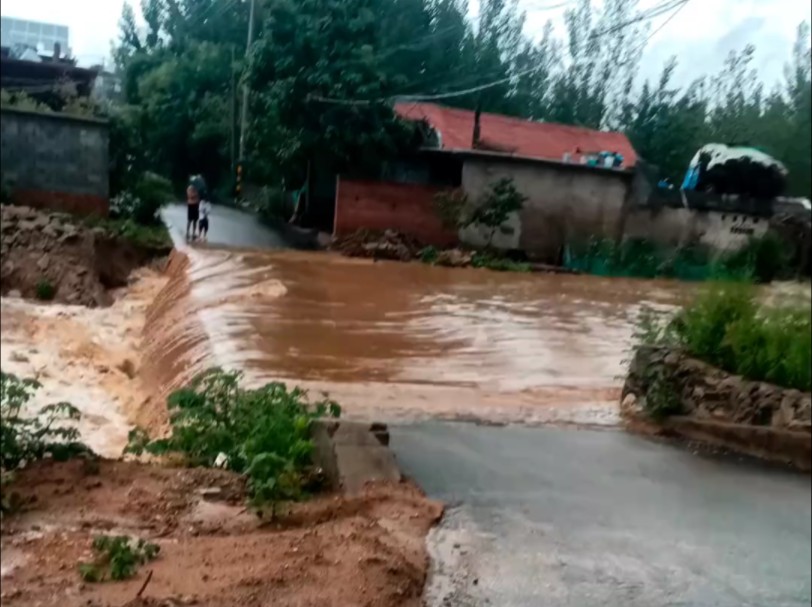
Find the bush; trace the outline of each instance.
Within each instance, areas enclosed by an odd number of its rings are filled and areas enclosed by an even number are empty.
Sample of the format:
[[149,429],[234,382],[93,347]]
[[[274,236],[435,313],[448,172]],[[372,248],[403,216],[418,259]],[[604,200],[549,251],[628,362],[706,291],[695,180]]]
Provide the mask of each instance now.
[[280,188],[263,186],[259,191],[252,206],[262,220],[274,222],[279,221],[287,222],[291,217],[294,210],[293,205],[285,191]]
[[311,405],[307,402],[306,393],[297,388],[289,391],[284,384],[274,382],[253,390],[240,388],[241,374],[213,368],[195,378],[189,386],[173,393],[168,399],[171,427],[169,438],[153,440],[141,429],[132,430],[126,453],[140,454],[144,451],[157,455],[172,453],[182,454],[189,465],[213,467],[221,465],[247,476],[249,490],[254,504],[298,499],[304,496],[314,446],[310,438],[312,419],[325,416],[338,417],[341,411],[337,403],[325,399]]
[[656,327],[650,316],[641,316],[638,334],[644,342],[680,347],[693,356],[720,368],[751,380],[769,382],[783,387],[809,391],[812,387],[812,311],[808,305],[770,308],[758,305],[754,286],[740,284],[715,285],[701,293],[694,302],[675,315],[667,325]]
[[56,287],[47,279],[40,279],[35,286],[35,294],[37,299],[41,301],[52,301],[56,294]]
[[743,276],[747,276],[760,283],[768,283],[776,279],[788,276],[792,257],[791,253],[779,237],[769,231],[763,238],[751,238],[745,247],[738,251],[728,255],[721,260],[721,266],[729,274]]
[[93,550],[98,554],[94,562],[80,563],[78,567],[80,575],[84,581],[92,583],[102,582],[108,579],[115,581],[128,579],[134,576],[139,566],[156,558],[160,551],[160,547],[155,544],[146,542],[142,539],[135,541],[127,536],[97,536],[93,542]]
[[436,263],[439,257],[439,252],[435,246],[429,246],[425,247],[419,251],[419,258],[423,263],[432,264]]
[[2,458],[0,464],[6,473],[29,462],[43,458],[49,452],[55,460],[63,460],[80,453],[89,453],[87,447],[78,442],[78,431],[72,427],[56,426],[59,422],[76,421],[81,417],[79,411],[68,403],[62,402],[42,407],[34,417],[24,416],[25,408],[41,385],[34,379],[21,379],[14,375],[0,371],[0,446],[2,450]]
[[154,173],[146,172],[137,179],[132,187],[120,193],[111,200],[110,207],[111,218],[123,220],[131,220],[140,225],[147,226],[154,226],[161,222],[157,214],[161,208],[173,199],[173,193],[171,181]]

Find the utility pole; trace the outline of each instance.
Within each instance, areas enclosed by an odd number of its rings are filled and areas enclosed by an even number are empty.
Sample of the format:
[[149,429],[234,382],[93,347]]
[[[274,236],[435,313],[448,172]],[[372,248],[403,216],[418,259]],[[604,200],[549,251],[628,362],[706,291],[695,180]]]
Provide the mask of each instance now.
[[235,66],[236,62],[234,45],[231,46],[231,62],[230,66],[231,74],[230,116],[230,147],[231,173],[233,177],[236,168],[236,154],[237,150],[236,141],[236,109],[237,105],[236,76]]
[[[239,162],[244,161],[247,126],[249,95],[249,87],[247,81],[243,86],[243,93],[240,130],[239,151]],[[255,4],[256,0],[249,0],[250,4],[250,8],[248,29],[246,53],[246,60],[253,41],[255,11]]]

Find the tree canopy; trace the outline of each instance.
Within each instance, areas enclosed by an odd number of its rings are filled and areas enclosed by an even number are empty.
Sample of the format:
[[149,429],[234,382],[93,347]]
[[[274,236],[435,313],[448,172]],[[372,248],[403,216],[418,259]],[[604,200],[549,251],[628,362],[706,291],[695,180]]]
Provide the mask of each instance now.
[[658,80],[643,83],[636,77],[652,26],[681,7],[683,0],[665,0],[643,11],[636,0],[576,0],[566,12],[564,30],[559,37],[549,24],[538,38],[529,37],[518,0],[481,0],[479,14],[472,17],[464,0],[256,0],[254,43],[247,53],[248,2],[236,0],[141,0],[139,8],[146,27],[139,30],[133,7],[125,3],[113,55],[124,82],[127,123],[136,126],[142,165],[180,180],[200,171],[215,185],[228,182],[232,155],[233,111],[243,83],[250,88],[250,105],[246,159],[256,180],[298,183],[310,162],[332,170],[362,170],[419,141],[414,129],[396,119],[390,106],[392,97],[437,97],[437,103],[528,118],[625,132],[641,156],[678,183],[694,152],[706,142],[759,146],[789,167],[791,194],[810,196],[812,85],[809,24],[801,24],[782,86],[767,91],[754,70],[755,47],[747,46],[729,55],[720,74],[709,74],[682,88],[673,84],[677,58],[667,61]]

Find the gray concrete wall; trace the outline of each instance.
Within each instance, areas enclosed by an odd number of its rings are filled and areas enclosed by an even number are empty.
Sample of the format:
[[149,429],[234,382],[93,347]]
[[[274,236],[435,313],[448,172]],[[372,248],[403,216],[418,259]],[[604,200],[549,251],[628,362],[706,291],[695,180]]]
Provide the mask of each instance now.
[[[501,248],[520,248],[532,257],[553,260],[564,244],[595,237],[602,238],[616,238],[622,233],[625,209],[631,181],[631,175],[617,171],[587,168],[578,165],[570,166],[558,163],[519,162],[508,160],[467,158],[463,166],[462,187],[474,200],[484,193],[493,182],[503,177],[511,177],[516,186],[528,199],[518,216],[510,219],[494,240],[494,245]],[[481,245],[482,231],[470,229],[460,234],[461,240],[473,245]]]
[[704,245],[716,252],[735,251],[746,245],[750,238],[762,238],[769,228],[769,219],[740,213],[693,210],[685,208],[675,208],[665,207],[660,209],[640,208],[631,211],[626,221],[624,233],[625,238],[645,239],[669,247],[674,247],[697,244]]
[[0,159],[3,179],[10,184],[14,201],[20,204],[81,213],[107,213],[109,188],[108,141],[108,124],[104,121],[58,114],[37,113],[3,108],[0,112]]

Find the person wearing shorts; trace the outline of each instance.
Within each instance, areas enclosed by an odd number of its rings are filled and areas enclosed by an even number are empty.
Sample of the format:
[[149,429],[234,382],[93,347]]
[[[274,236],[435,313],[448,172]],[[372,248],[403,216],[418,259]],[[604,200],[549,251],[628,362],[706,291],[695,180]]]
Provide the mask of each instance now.
[[190,184],[187,188],[187,216],[186,239],[190,240],[190,229],[192,239],[196,238],[197,234],[200,206],[200,196],[196,187]]
[[202,200],[200,203],[200,210],[199,233],[202,239],[206,240],[207,238],[209,227],[209,218],[211,210],[211,204],[206,200]]

